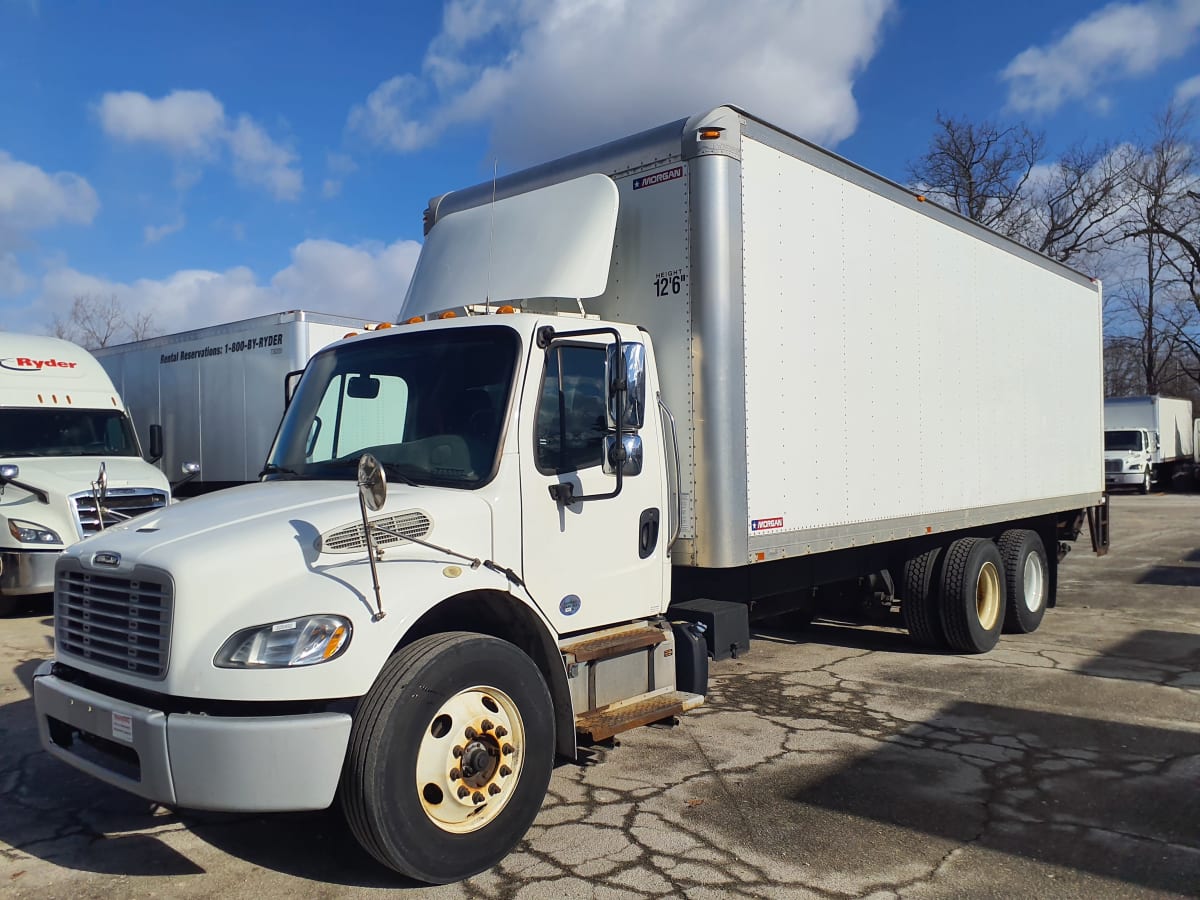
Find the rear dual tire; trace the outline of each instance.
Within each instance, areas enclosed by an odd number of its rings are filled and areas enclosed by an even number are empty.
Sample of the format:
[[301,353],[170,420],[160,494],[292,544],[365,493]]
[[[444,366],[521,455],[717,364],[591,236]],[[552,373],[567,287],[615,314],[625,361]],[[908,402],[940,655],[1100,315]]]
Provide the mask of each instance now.
[[1011,529],[1003,533],[997,543],[1003,561],[1006,583],[1007,605],[1003,629],[1010,633],[1032,633],[1040,626],[1048,605],[1049,589],[1049,566],[1043,543],[1039,535],[1031,530]]
[[1003,559],[996,544],[985,538],[963,538],[953,542],[947,550],[940,577],[941,620],[950,649],[966,653],[982,653],[991,650],[997,643],[1004,624],[1007,602]]

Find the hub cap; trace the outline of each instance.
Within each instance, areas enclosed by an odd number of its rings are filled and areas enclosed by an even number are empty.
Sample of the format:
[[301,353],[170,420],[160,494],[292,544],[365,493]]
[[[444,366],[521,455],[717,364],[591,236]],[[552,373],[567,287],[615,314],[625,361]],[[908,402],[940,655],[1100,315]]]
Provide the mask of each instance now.
[[1035,553],[1030,553],[1025,560],[1023,576],[1024,600],[1026,607],[1032,612],[1037,612],[1043,605],[1045,585],[1044,571],[1040,557]]
[[995,627],[1000,615],[1000,588],[999,573],[993,563],[987,562],[981,568],[978,578],[976,592],[976,610],[979,623],[985,631],[990,631]]
[[518,708],[507,695],[493,688],[477,686],[459,692],[445,702],[425,728],[416,761],[416,787],[425,813],[436,826],[451,833],[468,833],[486,825],[498,815],[513,794],[520,774],[524,747],[524,728]]

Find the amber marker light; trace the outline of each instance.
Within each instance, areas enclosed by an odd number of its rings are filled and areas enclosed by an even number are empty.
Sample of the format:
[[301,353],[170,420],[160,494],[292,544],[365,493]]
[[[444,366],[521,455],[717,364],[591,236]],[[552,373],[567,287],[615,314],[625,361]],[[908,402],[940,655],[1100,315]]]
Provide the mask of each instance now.
[[457,314],[453,311],[445,311],[439,315],[439,319],[445,320],[457,318]]
[[926,198],[924,195],[918,194],[919,195],[915,195],[916,200],[921,203],[926,202]]
[[375,331],[389,329],[393,327],[393,323],[387,321],[378,323],[375,327]]
[[411,325],[420,323],[424,321],[422,316],[413,316],[408,319],[405,323]]
[[509,305],[504,305],[499,307],[496,311],[497,314],[514,314],[515,310],[513,306]]
[[354,337],[358,335],[358,332],[351,331],[343,335],[343,339]]
[[326,647],[322,655],[323,659],[328,659],[336,654],[346,634],[346,630],[345,626],[338,626],[328,641]]
[[723,129],[713,128],[707,128],[699,130],[698,134],[699,140],[716,140],[721,136]]

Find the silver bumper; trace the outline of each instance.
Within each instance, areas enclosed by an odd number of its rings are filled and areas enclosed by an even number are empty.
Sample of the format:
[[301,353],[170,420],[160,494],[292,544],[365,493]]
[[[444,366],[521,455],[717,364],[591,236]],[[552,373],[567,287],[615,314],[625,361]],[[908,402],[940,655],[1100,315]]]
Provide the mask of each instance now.
[[52,593],[54,585],[54,567],[63,550],[34,551],[2,550],[0,554],[0,595],[28,595]]
[[1106,486],[1134,486],[1142,484],[1145,475],[1144,471],[1128,471],[1130,472],[1110,473],[1105,473],[1105,480]]
[[34,697],[41,746],[55,757],[104,782],[168,806],[216,811],[265,812],[325,809],[333,802],[349,737],[351,716],[339,713],[318,713],[292,716],[228,717],[168,713],[118,700],[67,682],[51,674],[51,663],[46,662],[34,674]]

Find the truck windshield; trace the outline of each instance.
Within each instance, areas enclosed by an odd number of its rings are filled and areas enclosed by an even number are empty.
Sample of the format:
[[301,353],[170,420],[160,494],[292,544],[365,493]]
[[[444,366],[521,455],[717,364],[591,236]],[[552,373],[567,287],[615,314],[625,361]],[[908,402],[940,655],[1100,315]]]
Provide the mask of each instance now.
[[1140,451],[1144,449],[1142,432],[1135,430],[1122,430],[1118,431],[1105,431],[1105,451]]
[[117,410],[101,410],[50,408],[0,408],[0,457],[12,458],[21,457],[140,456],[131,422],[124,412]]
[[490,326],[395,332],[364,340],[341,342],[313,357],[287,410],[266,468],[266,478],[355,479],[360,454],[368,451],[378,458],[390,477],[403,481],[471,488],[490,480],[496,466],[501,432],[520,346],[518,334],[507,326]]

